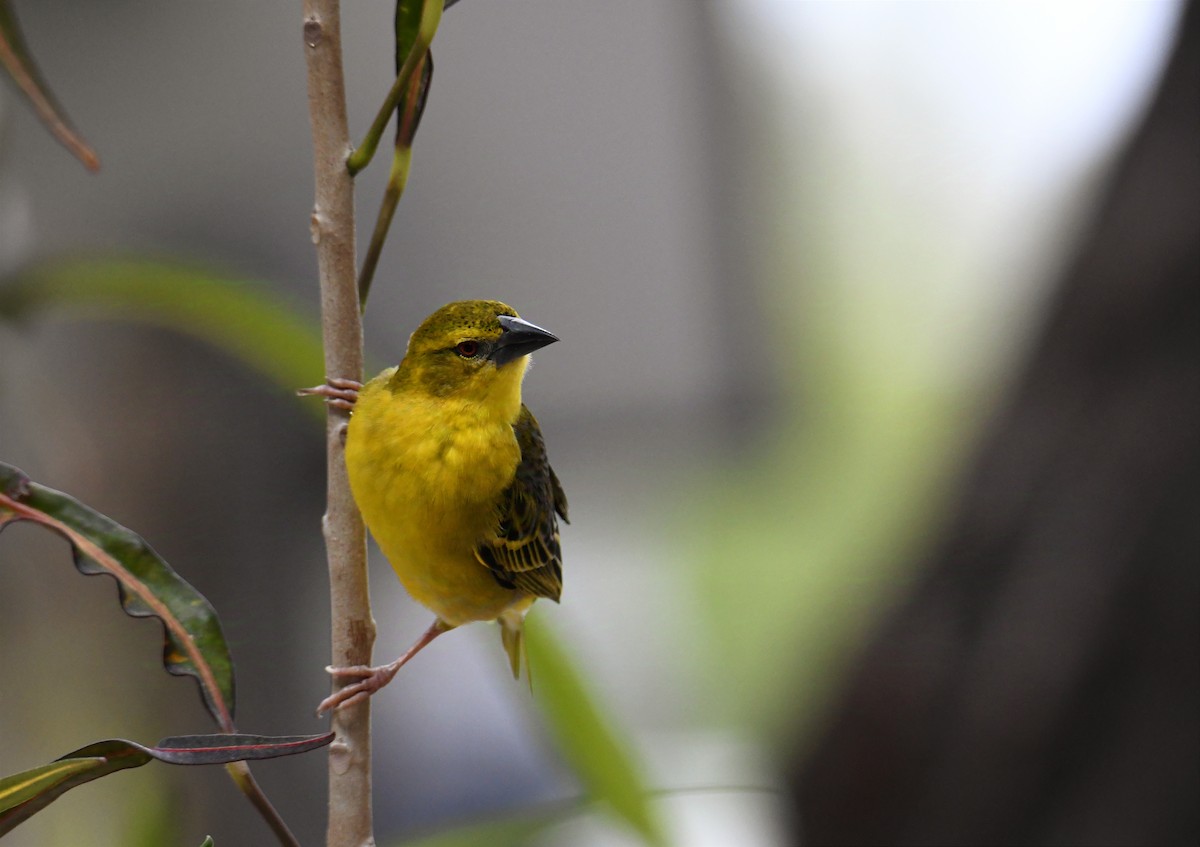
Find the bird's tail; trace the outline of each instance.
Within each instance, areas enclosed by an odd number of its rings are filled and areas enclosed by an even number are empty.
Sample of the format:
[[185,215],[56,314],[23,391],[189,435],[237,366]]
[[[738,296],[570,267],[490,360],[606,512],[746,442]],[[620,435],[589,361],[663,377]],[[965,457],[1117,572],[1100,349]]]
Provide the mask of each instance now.
[[522,668],[532,691],[532,677],[525,645],[524,630],[524,611],[518,612],[511,610],[498,617],[502,643],[509,660],[514,679],[520,680]]

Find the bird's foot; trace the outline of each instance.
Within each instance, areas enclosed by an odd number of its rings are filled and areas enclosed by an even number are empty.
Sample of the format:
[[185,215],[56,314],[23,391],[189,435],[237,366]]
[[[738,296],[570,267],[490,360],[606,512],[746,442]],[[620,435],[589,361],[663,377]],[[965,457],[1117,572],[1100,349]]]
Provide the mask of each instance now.
[[363,387],[362,383],[351,379],[331,377],[324,384],[308,388],[298,389],[297,394],[303,396],[322,396],[327,404],[336,408],[348,411],[352,411],[358,398],[359,393]]
[[337,679],[359,679],[359,681],[343,687],[318,704],[317,714],[320,715],[327,711],[343,706],[349,706],[361,702],[383,687],[390,683],[400,668],[438,636],[455,627],[436,618],[426,632],[402,655],[390,664],[374,667],[362,665],[344,667],[327,667],[326,670]]
[[358,679],[359,681],[344,686],[321,702],[316,710],[318,715],[342,706],[350,706],[362,701],[392,681],[402,663],[398,660],[387,665],[372,667],[362,665],[346,667],[327,667],[326,671],[337,679]]

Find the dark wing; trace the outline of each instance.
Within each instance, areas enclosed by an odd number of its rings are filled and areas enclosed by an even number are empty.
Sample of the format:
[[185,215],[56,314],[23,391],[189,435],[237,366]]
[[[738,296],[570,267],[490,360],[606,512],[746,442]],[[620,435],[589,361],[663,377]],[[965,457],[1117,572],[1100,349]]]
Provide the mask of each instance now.
[[567,521],[567,502],[560,483],[548,462],[541,432],[536,420],[524,405],[513,429],[522,455],[513,482],[501,495],[497,536],[477,545],[475,552],[480,562],[488,567],[501,585],[558,601],[562,591],[562,559],[556,513]]

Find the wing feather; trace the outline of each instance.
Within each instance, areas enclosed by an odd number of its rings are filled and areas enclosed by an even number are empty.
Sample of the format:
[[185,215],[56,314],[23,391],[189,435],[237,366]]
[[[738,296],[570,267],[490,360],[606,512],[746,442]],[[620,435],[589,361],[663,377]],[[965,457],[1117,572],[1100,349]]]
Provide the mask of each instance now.
[[518,589],[536,597],[545,597],[558,602],[562,588],[562,561],[557,515],[567,522],[567,501],[560,483],[549,464],[537,419],[523,405],[514,430],[522,455],[513,481],[501,496],[496,536],[479,544],[475,551],[477,559],[491,570],[498,583],[506,587]]

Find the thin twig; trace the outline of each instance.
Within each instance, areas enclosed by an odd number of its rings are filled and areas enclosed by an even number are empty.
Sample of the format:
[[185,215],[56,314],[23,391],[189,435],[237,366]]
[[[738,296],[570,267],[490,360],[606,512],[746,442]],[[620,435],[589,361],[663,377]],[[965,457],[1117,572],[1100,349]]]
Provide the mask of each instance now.
[[[356,282],[352,178],[345,164],[349,149],[340,36],[340,5],[338,0],[304,0],[304,37],[306,49],[309,107],[314,145],[315,199],[311,225],[319,264],[326,376],[360,379],[362,374],[362,334]],[[332,665],[369,664],[376,631],[369,604],[364,527],[350,492],[344,464],[342,439],[348,413],[330,406],[327,429],[327,509],[323,523],[331,585]],[[327,847],[363,847],[372,843],[369,701],[333,712],[332,727],[338,736],[330,748]]]

